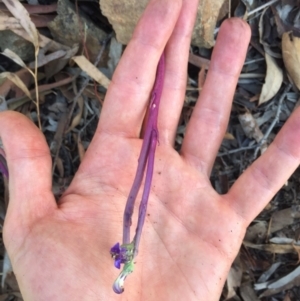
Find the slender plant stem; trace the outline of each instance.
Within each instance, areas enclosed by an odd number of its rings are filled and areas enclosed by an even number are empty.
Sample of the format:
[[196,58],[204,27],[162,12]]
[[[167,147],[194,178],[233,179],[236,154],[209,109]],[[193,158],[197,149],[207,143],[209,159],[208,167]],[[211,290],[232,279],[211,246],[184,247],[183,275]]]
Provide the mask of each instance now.
[[158,136],[157,126],[158,110],[163,86],[165,67],[165,63],[164,54],[162,54],[158,64],[154,86],[151,94],[150,99],[149,116],[146,124],[146,128],[141,150],[140,156],[138,160],[138,165],[136,175],[126,203],[125,209],[123,217],[123,244],[130,244],[130,227],[132,223],[131,219],[133,213],[135,201],[142,182],[145,169],[147,161],[149,156],[152,151],[150,145],[151,145],[152,133],[154,129],[156,132],[156,136]]
[[150,193],[152,181],[154,167],[155,151],[157,143],[157,132],[154,128],[152,131],[151,140],[151,145],[150,145],[148,161],[145,181],[145,185],[143,193],[141,202],[139,207],[139,211],[138,222],[134,239],[133,238],[134,244],[134,257],[137,255],[141,236],[147,210],[148,201]]
[[145,136],[143,143],[140,156],[138,161],[138,165],[136,175],[131,189],[128,197],[124,213],[123,220],[123,244],[129,244],[130,242],[130,227],[132,223],[132,216],[134,208],[135,201],[142,182],[143,177],[147,160],[149,149],[148,144],[149,146],[149,138],[147,139],[148,141],[146,141],[146,137]]

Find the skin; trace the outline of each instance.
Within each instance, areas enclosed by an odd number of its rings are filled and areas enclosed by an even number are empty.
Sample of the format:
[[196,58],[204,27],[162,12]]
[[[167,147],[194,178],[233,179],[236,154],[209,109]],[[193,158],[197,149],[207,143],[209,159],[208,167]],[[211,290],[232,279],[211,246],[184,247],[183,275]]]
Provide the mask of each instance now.
[[[32,301],[39,300],[131,300],[218,300],[231,265],[239,250],[247,226],[266,205],[297,167],[300,159],[300,110],[296,110],[268,149],[234,184],[227,195],[218,195],[210,186],[209,175],[217,152],[227,125],[233,95],[239,73],[244,60],[250,35],[249,25],[238,19],[227,20],[223,23],[214,52],[206,82],[189,123],[180,155],[173,150],[174,136],[185,94],[187,60],[197,1],[187,0],[152,0],[142,17],[115,73],[107,94],[99,124],[93,140],[72,183],[57,205],[51,191],[51,157],[44,137],[34,124],[25,117],[15,112],[0,113],[0,134],[5,148],[10,176],[10,201],[4,228],[4,240],[24,299]],[[109,254],[110,247],[122,239],[122,219],[125,202],[135,174],[141,143],[139,136],[148,99],[154,80],[156,65],[166,45],[166,72],[158,124],[160,135],[156,155],[153,184],[139,252],[134,273],[127,278],[123,295],[115,295],[110,287],[120,271],[113,267],[113,261]],[[132,223],[136,225],[136,213]]]

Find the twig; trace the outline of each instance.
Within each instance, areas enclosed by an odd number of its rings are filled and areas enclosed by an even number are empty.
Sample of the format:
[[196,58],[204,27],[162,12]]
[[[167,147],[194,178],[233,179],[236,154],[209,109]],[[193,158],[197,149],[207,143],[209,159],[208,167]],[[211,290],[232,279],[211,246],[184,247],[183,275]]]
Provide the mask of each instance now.
[[291,84],[288,84],[285,88],[279,100],[278,106],[277,109],[276,114],[272,122],[261,140],[258,145],[258,146],[255,151],[253,160],[255,160],[256,157],[261,145],[266,141],[270,134],[277,122],[278,122],[281,111],[282,104],[284,99],[289,91],[291,87]]
[[240,148],[227,151],[220,153],[218,153],[217,157],[221,157],[235,153],[247,150],[249,150],[253,149],[259,145],[257,144],[253,144],[255,145],[244,147],[240,147]]
[[267,7],[273,4],[279,0],[272,0],[264,4],[259,7],[256,8],[248,13],[247,12],[247,17],[251,16],[252,15],[261,10],[262,10]]

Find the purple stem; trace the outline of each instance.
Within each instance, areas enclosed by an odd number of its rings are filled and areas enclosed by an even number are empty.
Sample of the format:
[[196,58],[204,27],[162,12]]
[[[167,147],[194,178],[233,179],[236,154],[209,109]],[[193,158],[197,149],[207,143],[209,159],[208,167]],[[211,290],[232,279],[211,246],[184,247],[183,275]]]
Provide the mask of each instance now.
[[[142,182],[143,177],[147,160],[149,147],[148,147],[150,139],[150,137],[146,137],[146,132],[145,135],[143,142],[141,151],[140,156],[138,160],[138,165],[137,170],[133,184],[127,200],[127,201],[123,217],[123,244],[129,244],[130,242],[130,227],[132,223],[131,219],[133,212],[135,201]],[[146,141],[147,143],[144,142]]]
[[133,240],[134,242],[134,257],[138,254],[138,250],[143,227],[146,215],[149,196],[150,194],[152,180],[154,167],[155,152],[157,141],[157,132],[154,128],[152,131],[151,140],[151,145],[150,147],[147,168],[145,181],[145,185],[143,193],[141,202],[139,208],[139,213],[137,226],[135,236]]
[[153,153],[153,159],[154,157],[155,147],[154,150],[150,147],[151,143],[153,129],[156,131],[156,136],[158,136],[157,123],[158,112],[160,100],[162,92],[164,78],[165,66],[164,52],[159,61],[156,74],[156,77],[150,100],[150,105],[149,109],[150,111],[146,126],[145,134],[143,140],[140,156],[138,160],[138,165],[136,175],[131,189],[128,197],[123,217],[123,244],[130,244],[130,227],[132,222],[131,220],[134,208],[135,201],[142,182],[145,169],[148,157],[152,151]]

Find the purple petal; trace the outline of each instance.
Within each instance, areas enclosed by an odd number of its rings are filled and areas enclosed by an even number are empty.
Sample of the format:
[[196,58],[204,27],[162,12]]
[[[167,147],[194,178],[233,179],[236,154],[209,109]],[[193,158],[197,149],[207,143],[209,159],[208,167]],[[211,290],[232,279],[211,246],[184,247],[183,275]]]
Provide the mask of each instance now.
[[114,264],[115,267],[119,269],[121,268],[121,259],[119,258],[117,259],[115,259]]
[[110,253],[115,254],[120,254],[120,245],[121,244],[117,243],[111,248]]

